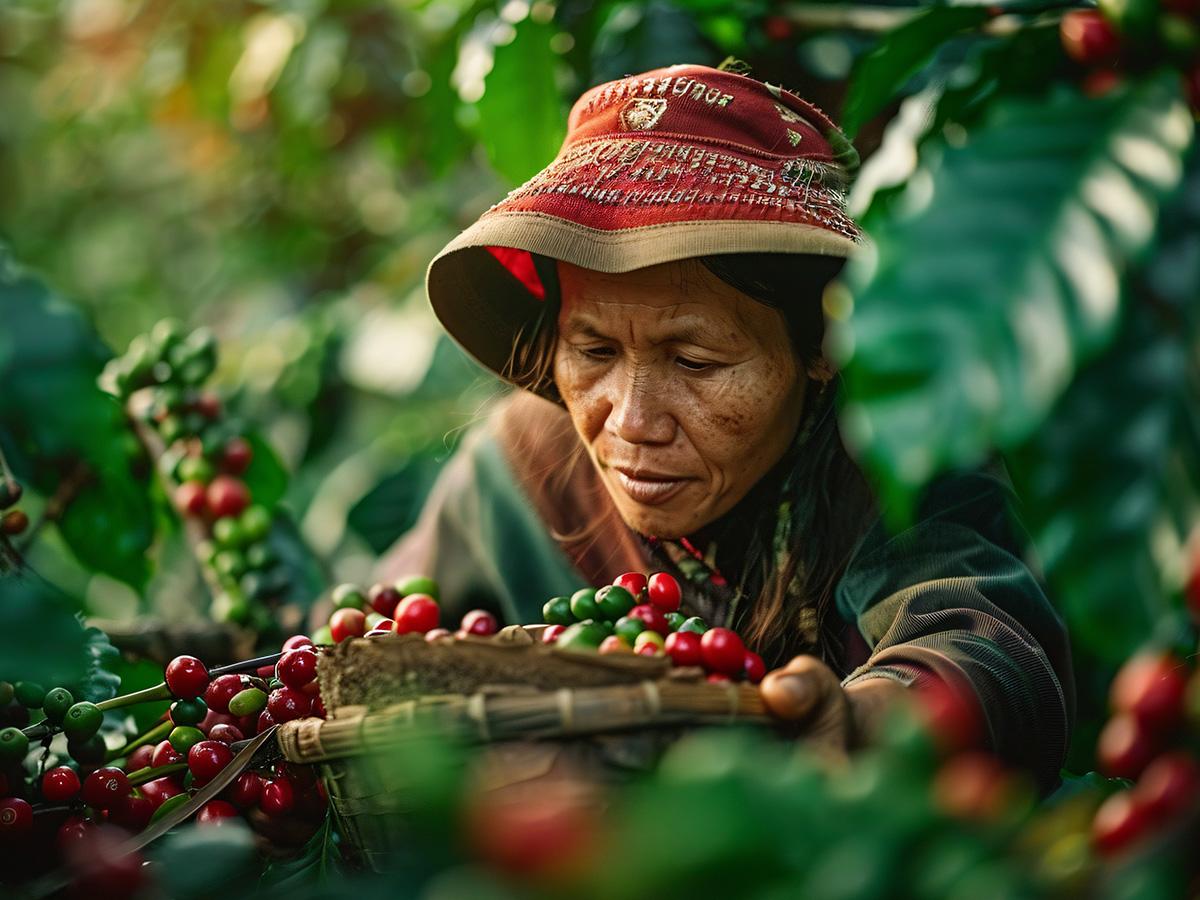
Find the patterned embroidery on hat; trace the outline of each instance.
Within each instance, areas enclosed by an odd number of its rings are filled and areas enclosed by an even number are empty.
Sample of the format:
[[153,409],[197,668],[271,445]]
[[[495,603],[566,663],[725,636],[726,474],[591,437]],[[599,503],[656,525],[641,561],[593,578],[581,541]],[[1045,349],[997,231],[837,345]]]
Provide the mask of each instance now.
[[631,138],[603,138],[578,144],[552,165],[512,192],[488,212],[544,194],[571,195],[601,205],[665,205],[694,204],[719,207],[744,206],[773,207],[788,215],[802,217],[858,241],[862,235],[845,213],[846,196],[840,188],[842,174],[836,165],[813,159],[787,159],[776,166],[758,164],[718,149],[683,145],[670,140]]
[[637,98],[628,102],[622,109],[620,113],[621,126],[627,130],[637,130],[642,131],[652,129],[657,125],[667,108],[667,100],[658,98]]
[[787,130],[787,134],[790,144],[794,147],[800,145],[803,136],[798,132],[789,128]]
[[804,121],[803,117],[794,111],[777,102],[772,104],[784,122],[795,123]]

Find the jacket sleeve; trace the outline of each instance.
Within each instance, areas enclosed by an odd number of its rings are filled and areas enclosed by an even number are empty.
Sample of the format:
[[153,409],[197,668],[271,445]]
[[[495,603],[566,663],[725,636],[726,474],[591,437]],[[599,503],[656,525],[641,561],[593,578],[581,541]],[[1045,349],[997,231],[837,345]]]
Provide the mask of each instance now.
[[855,624],[871,651],[868,659],[845,679],[844,684],[884,676],[912,686],[932,677],[969,688],[977,700],[991,749],[1007,761],[1031,771],[1044,792],[1056,785],[1067,748],[1074,711],[1074,693],[1067,631],[1031,570],[1021,560],[1021,545],[1009,510],[1011,491],[999,476],[980,471],[943,477],[926,492],[915,525],[893,536],[878,521],[858,546],[836,591],[838,610],[847,621]]
[[486,423],[468,435],[439,475],[416,525],[383,554],[375,572],[380,580],[389,580],[411,573],[427,574],[440,584],[444,625],[452,628],[465,611],[478,607],[493,610],[506,624],[540,622],[542,604],[552,596],[571,593],[583,583],[519,487],[491,428]]

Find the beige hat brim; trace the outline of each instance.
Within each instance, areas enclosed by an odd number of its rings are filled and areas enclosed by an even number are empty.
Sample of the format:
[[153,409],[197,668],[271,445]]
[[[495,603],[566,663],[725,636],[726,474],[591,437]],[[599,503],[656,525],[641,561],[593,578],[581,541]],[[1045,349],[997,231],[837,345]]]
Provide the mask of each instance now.
[[828,229],[801,223],[770,221],[718,220],[671,222],[609,231],[590,227],[542,212],[490,212],[454,239],[429,264],[426,279],[428,295],[435,314],[452,338],[472,357],[501,376],[520,332],[540,315],[544,305],[485,248],[499,246],[523,250],[598,271],[620,273],[672,261],[718,254],[749,253],[791,253],[850,258],[862,245]]

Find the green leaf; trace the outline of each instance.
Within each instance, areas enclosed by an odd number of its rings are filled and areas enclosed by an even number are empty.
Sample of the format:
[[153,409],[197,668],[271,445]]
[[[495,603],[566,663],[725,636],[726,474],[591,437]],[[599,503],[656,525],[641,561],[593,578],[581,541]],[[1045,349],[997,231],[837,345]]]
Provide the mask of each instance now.
[[83,629],[76,617],[78,605],[59,589],[28,569],[0,576],[0,679],[36,681],[45,685],[71,685],[85,678],[91,661]]
[[323,824],[304,846],[299,855],[292,859],[271,862],[262,872],[257,890],[284,897],[289,887],[322,888],[337,880],[342,868],[337,834],[333,827],[333,816],[327,814]]
[[118,404],[97,386],[96,377],[111,354],[80,311],[55,295],[31,277],[16,273],[0,278],[0,306],[6,311],[0,344],[0,420],[32,465],[31,479],[39,492],[50,497],[67,478],[91,472],[84,486],[69,503],[58,524],[62,537],[74,555],[85,565],[141,588],[148,574],[146,553],[153,540],[152,510],[145,486],[133,478],[126,453],[127,425]]
[[844,372],[848,401],[841,414],[845,435],[879,482],[887,514],[898,522],[909,517],[915,491],[942,468],[977,465],[992,446],[1008,449],[1026,438],[1040,424],[1079,366],[1109,343],[1120,309],[1122,273],[1144,250],[1154,234],[1159,200],[1178,184],[1193,128],[1174,72],[1139,81],[1101,100],[1090,100],[1063,86],[1045,100],[999,99],[979,129],[955,147],[940,139],[927,145],[926,159],[888,215],[877,222],[872,245],[848,266],[846,283],[854,309],[846,322],[835,323],[828,347]]
[[977,27],[990,17],[986,8],[975,6],[933,6],[918,14],[884,36],[876,47],[858,61],[848,87],[841,126],[848,137],[854,137],[863,124],[879,113],[913,76],[919,72],[946,40],[962,31]]
[[227,820],[218,827],[194,825],[169,833],[155,849],[156,871],[166,895],[179,900],[188,900],[222,896],[248,896],[251,892],[245,882],[254,878],[259,866],[254,833],[242,820]]
[[558,56],[551,50],[550,42],[556,30],[552,25],[540,23],[528,18],[515,25],[516,36],[510,43],[495,47],[493,68],[486,78],[484,94],[476,104],[479,115],[479,138],[493,167],[511,183],[521,183],[536,173],[553,159],[559,150],[565,130],[566,116],[557,85]]
[[94,627],[87,627],[84,632],[84,652],[86,660],[86,670],[83,677],[78,683],[74,692],[77,700],[86,700],[95,704],[117,696],[121,684],[121,678],[116,670],[120,660],[120,653],[112,644],[104,631]]
[[254,432],[248,432],[244,435],[253,452],[251,463],[242,477],[255,503],[271,509],[280,501],[286,491],[289,479],[288,474],[279,457],[262,436]]
[[1156,546],[1166,529],[1182,545],[1192,527],[1200,489],[1195,410],[1200,407],[1200,367],[1192,350],[1200,334],[1200,321],[1191,308],[1200,292],[1200,210],[1193,199],[1200,195],[1200,154],[1192,152],[1185,185],[1164,212],[1162,234],[1152,258],[1130,279],[1132,299],[1118,341],[1079,375],[1035,434],[1008,458],[1025,504],[1024,518],[1077,647],[1115,665],[1149,640],[1169,633],[1177,613],[1171,586],[1166,583]]

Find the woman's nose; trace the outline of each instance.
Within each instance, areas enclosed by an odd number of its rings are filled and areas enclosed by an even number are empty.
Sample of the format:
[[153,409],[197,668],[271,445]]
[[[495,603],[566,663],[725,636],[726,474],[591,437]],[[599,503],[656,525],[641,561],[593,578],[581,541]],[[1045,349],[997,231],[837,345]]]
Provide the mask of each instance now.
[[642,370],[613,380],[610,396],[611,409],[606,424],[606,430],[629,444],[669,444],[674,438],[676,423],[669,409],[669,386],[659,384]]

